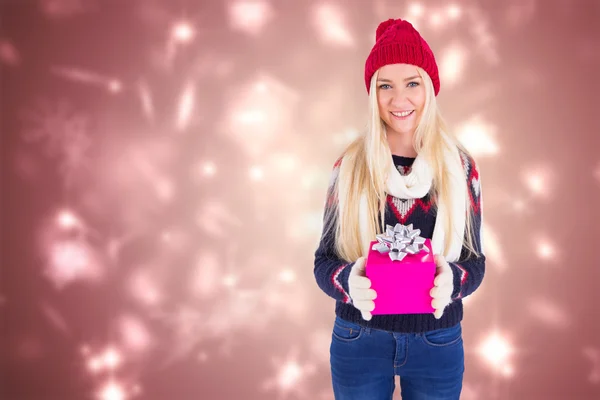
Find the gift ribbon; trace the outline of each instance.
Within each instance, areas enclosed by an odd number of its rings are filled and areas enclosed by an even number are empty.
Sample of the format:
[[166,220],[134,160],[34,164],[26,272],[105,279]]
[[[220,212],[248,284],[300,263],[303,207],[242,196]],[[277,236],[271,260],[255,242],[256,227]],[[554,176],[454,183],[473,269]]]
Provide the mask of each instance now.
[[378,243],[373,245],[372,249],[378,251],[382,254],[389,253],[389,256],[392,261],[401,261],[409,254],[416,254],[422,251],[430,252],[425,245],[426,239],[420,236],[421,231],[418,229],[414,230],[412,224],[406,226],[398,223],[393,227],[390,225],[386,225],[386,233],[377,235],[376,236]]

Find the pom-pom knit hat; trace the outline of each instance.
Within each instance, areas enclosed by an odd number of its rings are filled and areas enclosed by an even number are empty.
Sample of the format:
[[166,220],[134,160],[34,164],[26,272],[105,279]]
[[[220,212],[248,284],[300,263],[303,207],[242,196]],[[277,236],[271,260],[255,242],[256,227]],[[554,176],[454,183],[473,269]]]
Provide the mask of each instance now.
[[399,19],[390,19],[380,23],[376,31],[376,42],[367,59],[365,65],[365,82],[368,94],[370,90],[370,81],[374,73],[383,66],[390,64],[402,63],[414,65],[420,67],[428,73],[433,83],[435,93],[436,97],[440,88],[440,84],[438,70],[434,55],[428,44],[421,36],[417,30],[407,21]]

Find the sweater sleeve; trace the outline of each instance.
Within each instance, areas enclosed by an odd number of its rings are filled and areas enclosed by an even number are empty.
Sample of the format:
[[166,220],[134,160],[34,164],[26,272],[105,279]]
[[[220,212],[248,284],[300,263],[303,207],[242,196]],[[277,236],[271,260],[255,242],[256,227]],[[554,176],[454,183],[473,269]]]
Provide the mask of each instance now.
[[345,303],[352,303],[349,294],[348,280],[351,269],[354,263],[348,263],[337,256],[335,249],[335,235],[337,215],[335,215],[335,205],[337,201],[337,196],[334,190],[341,162],[341,157],[334,165],[328,189],[323,220],[323,229],[319,245],[315,253],[314,270],[315,278],[319,287],[329,296]]
[[449,264],[453,272],[453,280],[454,288],[451,296],[453,300],[461,299],[473,293],[480,285],[484,277],[485,271],[486,258],[484,252],[482,231],[483,213],[482,204],[483,206],[480,176],[475,161],[463,154],[463,164],[466,174],[469,198],[471,203],[472,228],[472,239],[475,248],[479,254],[478,256],[471,253],[467,248],[463,246],[460,258],[458,262],[450,262]]

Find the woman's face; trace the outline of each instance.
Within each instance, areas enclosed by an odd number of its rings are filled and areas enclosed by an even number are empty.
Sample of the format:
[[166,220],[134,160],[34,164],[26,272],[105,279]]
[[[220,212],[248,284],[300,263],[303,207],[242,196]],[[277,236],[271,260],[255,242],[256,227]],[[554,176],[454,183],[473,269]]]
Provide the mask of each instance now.
[[415,66],[407,64],[388,64],[380,69],[377,82],[377,97],[380,116],[387,126],[387,129],[402,134],[406,134],[413,135],[422,114],[426,96],[424,84]]

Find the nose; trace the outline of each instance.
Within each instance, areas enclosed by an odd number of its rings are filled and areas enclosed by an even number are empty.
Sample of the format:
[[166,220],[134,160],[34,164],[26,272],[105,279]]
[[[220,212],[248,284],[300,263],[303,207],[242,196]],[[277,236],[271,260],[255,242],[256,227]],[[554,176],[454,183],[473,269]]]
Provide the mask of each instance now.
[[406,91],[401,89],[395,89],[393,95],[391,99],[391,105],[394,107],[401,107],[407,105],[409,102]]

